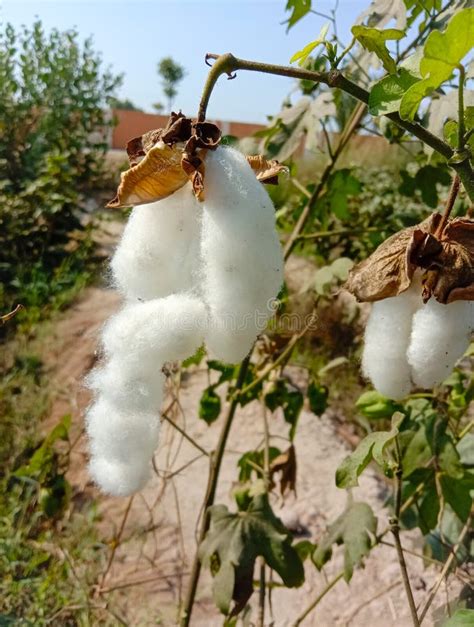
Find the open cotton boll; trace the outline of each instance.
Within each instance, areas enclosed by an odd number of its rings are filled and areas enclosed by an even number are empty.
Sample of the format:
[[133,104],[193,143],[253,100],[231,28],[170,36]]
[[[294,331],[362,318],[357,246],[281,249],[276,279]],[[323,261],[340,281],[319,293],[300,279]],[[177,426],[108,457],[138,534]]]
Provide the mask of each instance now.
[[199,248],[201,221],[201,208],[193,193],[190,185],[186,185],[168,197],[155,203],[137,206],[133,210],[111,263],[114,286],[129,299],[147,300],[192,289],[197,281],[197,266],[199,258]]
[[373,303],[372,308],[365,331],[365,341],[362,360],[362,368],[365,376],[370,379],[376,390],[383,395],[396,400],[401,399],[409,393],[412,387],[411,378],[411,370],[407,360],[407,351],[411,333],[413,316],[416,310],[422,303],[418,287],[412,286],[409,290],[396,297],[388,298]]
[[128,361],[113,357],[109,362],[105,363],[103,367],[94,369],[86,380],[87,386],[97,394],[102,396],[125,411],[158,411],[162,401],[165,377],[161,370],[162,364],[158,363],[150,372],[149,368],[134,364],[130,365]]
[[440,383],[449,376],[456,363],[468,348],[470,338],[474,325],[474,304],[470,301],[457,301],[444,306],[432,298],[423,306],[417,312],[414,317],[411,340],[407,353],[408,362],[412,369],[412,379],[415,384],[424,388],[430,388]]
[[89,438],[92,455],[102,458],[124,462],[132,462],[136,459],[150,459],[158,444],[159,424],[158,412],[129,412],[120,407],[115,405],[103,397],[99,397],[89,410],[86,417],[86,431]]
[[275,227],[275,213],[271,200],[263,186],[257,179],[243,154],[229,148],[220,147],[207,155],[202,224],[202,238],[201,251],[203,263],[203,274],[202,289],[210,314],[210,324],[206,336],[206,344],[211,353],[223,361],[234,362],[241,360],[249,351],[258,334],[264,329],[273,312],[270,301],[277,296],[283,281],[283,264],[282,253]]
[[166,361],[183,359],[192,355],[203,342],[204,332],[207,320],[206,307],[200,299],[186,294],[176,294],[146,302],[127,305],[106,324],[102,338],[105,351],[108,357],[126,361],[133,367],[136,365],[155,373]]
[[148,459],[138,458],[128,462],[122,462],[114,460],[105,459],[101,457],[92,456],[89,463],[89,471],[94,481],[104,492],[113,496],[128,496],[138,491],[144,487],[150,478],[151,470],[151,466]]

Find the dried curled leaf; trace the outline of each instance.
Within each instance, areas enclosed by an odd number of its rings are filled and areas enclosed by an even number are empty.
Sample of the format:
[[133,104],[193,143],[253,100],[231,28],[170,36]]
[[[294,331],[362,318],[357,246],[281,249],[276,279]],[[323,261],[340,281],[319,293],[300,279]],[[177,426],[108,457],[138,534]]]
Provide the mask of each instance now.
[[423,277],[423,299],[425,303],[433,295],[438,302],[445,304],[459,300],[474,300],[474,221],[463,218],[456,218],[448,221],[441,234],[436,233],[441,221],[440,213],[435,213],[418,225],[402,230],[388,239],[369,257],[351,270],[345,286],[361,302],[371,302],[398,295],[410,287],[415,270],[419,268],[425,271]]
[[277,160],[267,160],[261,155],[254,156],[247,156],[247,160],[259,181],[266,184],[278,184],[278,175],[283,172],[287,172],[288,168],[279,163]]
[[282,496],[284,496],[287,490],[292,491],[296,494],[296,485],[297,465],[295,448],[292,444],[287,450],[273,459],[270,465],[270,475],[272,484],[274,485],[274,474],[281,472],[280,483],[280,491]]
[[132,167],[121,175],[121,181],[115,198],[108,203],[107,207],[114,208],[133,206],[156,201],[165,198],[179,189],[187,182],[187,175],[181,164],[182,152],[177,146],[171,147],[161,142],[147,151],[145,157],[136,165]]

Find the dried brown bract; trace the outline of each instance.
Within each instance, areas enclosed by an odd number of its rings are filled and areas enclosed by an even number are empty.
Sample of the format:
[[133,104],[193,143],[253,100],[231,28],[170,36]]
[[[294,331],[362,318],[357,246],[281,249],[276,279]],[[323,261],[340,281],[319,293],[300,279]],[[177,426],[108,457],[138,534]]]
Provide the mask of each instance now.
[[[121,175],[121,181],[114,199],[108,203],[107,207],[112,208],[127,207],[157,201],[169,196],[190,181],[196,196],[200,201],[204,199],[205,158],[208,150],[215,150],[221,141],[221,131],[215,124],[208,122],[194,122],[180,113],[173,112],[165,128],[152,130],[129,141],[127,147],[130,168]],[[258,179],[263,183],[274,184],[278,183],[278,174],[286,168],[275,161],[269,161],[260,156],[251,156],[248,160]]]
[[416,269],[423,270],[423,299],[426,303],[433,295],[438,302],[445,304],[459,300],[474,300],[474,221],[466,218],[456,218],[448,220],[441,233],[438,233],[442,218],[439,213],[434,213],[417,226],[404,229],[386,240],[371,256],[354,267],[350,272],[346,287],[361,302],[372,302],[399,295],[410,287]]

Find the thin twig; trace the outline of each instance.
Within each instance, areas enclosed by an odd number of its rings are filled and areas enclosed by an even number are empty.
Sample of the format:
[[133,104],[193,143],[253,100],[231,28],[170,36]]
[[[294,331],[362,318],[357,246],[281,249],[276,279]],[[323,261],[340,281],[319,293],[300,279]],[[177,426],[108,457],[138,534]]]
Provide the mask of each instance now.
[[189,442],[198,450],[205,456],[209,457],[209,452],[207,451],[199,444],[183,429],[179,425],[166,415],[166,413],[162,413],[161,415],[163,419],[167,421],[171,425]]
[[125,527],[126,521],[128,517],[134,498],[133,494],[129,499],[124,513],[118,533],[112,540],[112,548],[106,568],[104,572],[97,592],[100,594],[102,590],[104,583],[112,565],[117,549],[120,545],[121,538]]
[[308,322],[300,333],[292,337],[283,351],[274,362],[267,367],[260,375],[240,391],[236,390],[235,396],[238,398],[246,394],[257,386],[268,377],[269,374],[288,359],[297,343],[307,332],[315,322],[316,318],[313,312]]
[[[206,55],[206,60],[214,58],[215,62],[211,68],[203,90],[198,112],[198,121],[204,121],[206,116],[207,108],[212,91],[219,77],[223,74],[227,74],[229,78],[235,78],[235,72],[239,70],[251,71],[308,80],[323,83],[332,88],[338,88],[365,104],[369,103],[369,92],[364,88],[348,79],[338,70],[318,72],[300,68],[270,64],[240,59],[229,53],[219,55],[211,54]],[[419,124],[402,119],[396,111],[385,115],[393,122],[425,143],[447,159],[450,160],[454,153],[453,149],[444,141]],[[458,173],[471,200],[474,200],[474,174],[469,159],[465,159],[458,163],[450,163],[451,167]]]
[[397,468],[395,472],[395,510],[394,515],[390,520],[390,526],[394,539],[399,563],[403,581],[414,627],[419,627],[420,623],[418,617],[407,569],[405,558],[400,539],[400,534],[399,519],[401,511],[402,487],[402,478],[403,472],[401,462],[401,453],[398,438],[396,438],[397,464]]
[[340,572],[337,576],[330,581],[323,590],[295,621],[291,627],[298,627],[303,621],[315,608],[321,601],[325,596],[343,577],[344,573]]
[[452,210],[458,194],[460,186],[460,179],[458,175],[454,175],[451,186],[442,217],[440,222],[437,228],[434,236],[440,239],[447,224]]
[[453,548],[450,555],[445,563],[443,568],[437,581],[430,593],[427,601],[423,609],[420,614],[419,624],[421,625],[432,603],[441,584],[453,562],[456,558],[456,554],[464,539],[471,525],[472,514],[470,515],[463,528],[456,544]]

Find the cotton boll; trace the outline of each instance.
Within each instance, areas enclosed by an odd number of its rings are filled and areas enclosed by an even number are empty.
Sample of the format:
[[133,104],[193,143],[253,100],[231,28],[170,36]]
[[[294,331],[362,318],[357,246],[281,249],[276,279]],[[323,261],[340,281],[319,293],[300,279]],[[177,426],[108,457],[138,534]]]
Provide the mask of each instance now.
[[458,301],[445,305],[439,303],[433,298],[414,315],[411,340],[407,353],[408,361],[412,369],[412,379],[415,384],[424,388],[430,388],[440,383],[449,376],[459,358],[464,354],[468,347],[471,333],[474,326],[474,304],[470,301]]
[[194,196],[190,184],[185,186],[167,198],[151,204],[137,206],[133,210],[111,263],[111,267],[114,285],[130,300],[147,300],[178,292],[192,289],[197,281],[197,269],[199,257],[199,246],[201,222],[201,206]]
[[158,444],[159,426],[158,412],[128,412],[115,405],[105,398],[100,397],[90,408],[86,417],[86,430],[90,440],[90,448],[93,455],[101,458],[125,462],[132,462],[136,459],[150,459]]
[[373,303],[365,334],[365,342],[362,360],[362,366],[365,376],[371,380],[376,390],[383,395],[396,400],[401,399],[409,393],[412,387],[411,378],[411,371],[406,354],[410,339],[413,316],[416,310],[422,303],[419,288],[414,286],[397,297],[389,298]]
[[241,360],[249,351],[258,334],[263,330],[272,314],[271,300],[276,297],[283,282],[283,262],[281,249],[275,228],[274,207],[263,185],[258,181],[243,155],[233,149],[221,147],[207,154],[202,224],[203,294],[210,311],[210,326],[206,336],[207,348],[218,358],[224,361],[235,362]]
[[144,303],[130,304],[126,306],[108,322],[104,329],[102,340],[107,356],[128,362],[132,367],[136,365],[155,373],[167,361],[183,359],[193,354],[202,343],[207,319],[206,307],[200,299],[186,294],[175,294],[164,298],[152,300]]
[[89,471],[96,484],[106,493],[115,496],[128,496],[138,491],[144,487],[150,478],[150,473],[151,469],[149,459],[145,460],[140,458],[127,462],[105,459],[101,457],[94,456],[90,459],[89,466]]
[[88,377],[86,381],[87,386],[97,394],[101,395],[118,407],[125,411],[158,411],[162,401],[165,377],[161,371],[162,364],[158,363],[150,372],[148,368],[132,365],[126,360],[113,358],[102,367],[94,370]]

